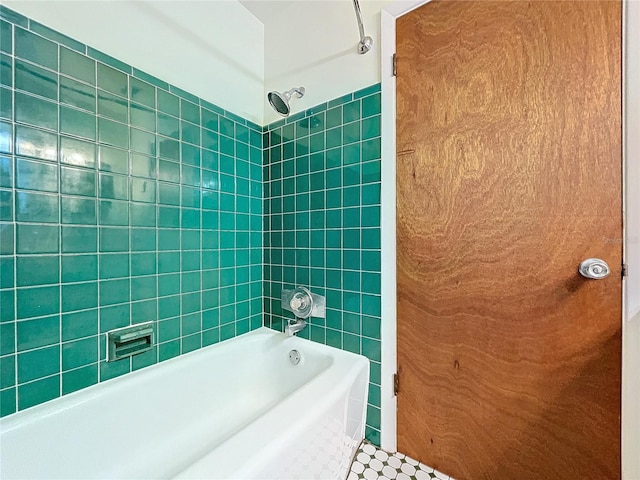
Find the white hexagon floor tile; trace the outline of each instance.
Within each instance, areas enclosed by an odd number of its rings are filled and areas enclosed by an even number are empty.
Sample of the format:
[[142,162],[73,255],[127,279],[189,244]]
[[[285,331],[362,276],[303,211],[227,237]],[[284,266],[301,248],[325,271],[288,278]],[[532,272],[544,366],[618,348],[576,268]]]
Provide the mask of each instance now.
[[401,453],[389,453],[383,450],[377,448],[373,445],[363,441],[357,453],[351,467],[347,480],[359,480],[361,479],[370,480],[455,480],[445,474],[423,464]]

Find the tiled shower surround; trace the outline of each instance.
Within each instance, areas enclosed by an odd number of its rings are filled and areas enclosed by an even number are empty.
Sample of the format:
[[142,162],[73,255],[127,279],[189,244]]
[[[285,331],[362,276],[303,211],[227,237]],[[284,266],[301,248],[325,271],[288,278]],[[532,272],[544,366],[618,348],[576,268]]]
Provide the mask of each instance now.
[[[1,122],[0,126],[1,206],[1,410],[4,415],[262,326],[262,131],[258,126],[3,8],[1,36]],[[127,360],[105,362],[105,334],[107,330],[148,321],[155,321],[157,348]]]
[[[281,330],[284,317],[279,307],[280,288],[302,284],[327,297],[327,319],[314,319],[301,336],[366,355],[372,360],[366,438],[379,444],[380,408],[380,85],[337,99],[263,128],[1,6],[0,7],[0,365],[0,414],[5,415],[266,325]],[[155,322],[157,348],[124,361],[105,362],[105,331],[147,321]]]
[[280,293],[283,287],[308,286],[312,292],[326,296],[326,319],[312,318],[309,327],[298,334],[303,337],[367,356],[371,362],[371,378],[367,416],[367,438],[379,445],[380,415],[381,310],[380,237],[380,160],[381,154],[380,127],[381,93],[378,84],[313,108],[303,113],[269,125],[264,139],[265,249],[265,324],[279,330],[292,314],[280,308]]

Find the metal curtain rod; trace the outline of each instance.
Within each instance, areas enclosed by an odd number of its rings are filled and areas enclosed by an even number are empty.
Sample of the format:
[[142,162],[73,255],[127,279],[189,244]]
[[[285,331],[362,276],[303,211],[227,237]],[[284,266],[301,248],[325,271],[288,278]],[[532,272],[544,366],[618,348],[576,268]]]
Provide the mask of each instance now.
[[358,43],[357,50],[359,54],[365,54],[372,48],[373,44],[373,39],[369,36],[365,36],[364,28],[363,24],[361,11],[358,0],[353,0],[354,6],[355,11],[359,29],[360,38],[360,42]]

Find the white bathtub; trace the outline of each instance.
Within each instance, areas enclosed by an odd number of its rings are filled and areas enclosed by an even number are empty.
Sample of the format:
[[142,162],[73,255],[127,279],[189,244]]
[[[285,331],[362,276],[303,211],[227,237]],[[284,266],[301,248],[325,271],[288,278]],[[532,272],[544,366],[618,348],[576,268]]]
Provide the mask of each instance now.
[[[369,365],[363,357],[262,328],[244,335],[176,358],[0,419],[0,478],[7,480],[17,478],[76,479],[105,478],[293,479],[345,479],[352,455],[363,438]],[[299,365],[291,365],[288,354],[294,348],[303,355]]]

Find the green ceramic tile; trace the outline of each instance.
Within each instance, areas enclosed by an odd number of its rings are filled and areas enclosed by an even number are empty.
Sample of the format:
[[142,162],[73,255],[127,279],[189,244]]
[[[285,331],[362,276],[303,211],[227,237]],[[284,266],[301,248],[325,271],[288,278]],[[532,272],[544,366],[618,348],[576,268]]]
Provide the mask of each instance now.
[[58,197],[54,195],[19,191],[16,194],[16,217],[19,222],[58,223],[59,215],[59,204]]
[[15,140],[16,150],[16,154],[26,156],[52,161],[56,161],[58,157],[58,140],[56,135],[52,133],[37,129],[20,125],[16,125]]
[[130,258],[128,253],[119,253],[117,254],[104,254],[100,255],[100,278],[104,279],[128,277],[130,273],[129,265],[130,263]]
[[121,175],[105,173],[99,173],[99,197],[117,200],[128,200],[129,196],[129,178],[125,175]]
[[130,124],[138,128],[151,132],[156,132],[156,114],[154,109],[132,102],[130,104]]
[[374,116],[362,120],[362,137],[364,141],[371,138],[377,137],[381,135],[381,121],[380,116]]
[[14,224],[8,223],[0,224],[0,255],[10,255],[14,254],[15,249],[14,240],[14,231],[15,229]]
[[17,286],[27,286],[53,284],[57,284],[60,280],[59,273],[59,256],[18,256],[16,264],[17,276]]
[[60,287],[56,286],[49,286],[45,287],[27,288],[17,290],[17,306],[18,318],[27,318],[53,314],[58,312],[60,307],[59,298]]
[[92,308],[98,305],[98,282],[88,282],[86,283],[76,283],[62,286],[62,312],[70,312],[76,310],[82,310],[88,308]]
[[177,228],[180,227],[180,209],[173,207],[166,207],[158,206],[158,226],[161,227]]
[[131,199],[134,201],[151,203],[155,203],[156,199],[156,182],[153,180],[138,178],[131,178]]
[[32,161],[22,158],[16,158],[16,164],[15,168],[16,174],[16,187],[21,189],[36,190],[48,192],[58,192],[58,170],[55,165],[49,163]]
[[[192,124],[188,122],[182,121],[181,124],[181,138],[183,142],[187,142],[194,145],[201,145],[201,140],[200,136],[201,130],[199,126]],[[216,149],[216,144],[209,139],[208,140],[207,148]]]
[[159,361],[167,360],[179,355],[180,353],[180,340],[174,340],[159,345],[158,349],[159,353]]
[[95,309],[76,312],[66,313],[62,315],[61,326],[62,330],[61,341],[67,341],[98,334],[98,310]]
[[0,51],[10,54],[14,53],[13,52],[13,27],[11,23],[1,20],[0,23]]
[[59,94],[60,102],[69,105],[94,113],[96,110],[96,97],[95,88],[85,84],[66,77],[60,77],[60,90]]
[[116,121],[125,123],[128,122],[128,104],[127,100],[117,96],[101,90],[98,90],[98,97],[97,110],[99,115],[104,116]]
[[[8,123],[4,122],[0,122],[0,153],[13,153],[13,145],[12,141],[13,137],[12,130],[12,125]],[[24,145],[19,145],[20,149],[24,149]],[[16,141],[20,139],[21,138],[17,138]]]
[[161,182],[158,182],[158,201],[160,204],[171,205],[180,205],[180,186]]
[[[59,227],[55,226],[40,225],[18,224],[17,229],[17,253],[55,253],[59,251]],[[3,232],[6,227],[3,226]]]
[[160,89],[157,89],[158,110],[164,113],[169,114],[175,117],[179,117],[180,113],[180,101],[178,97],[170,93]]
[[148,251],[156,249],[156,229],[140,228],[131,228],[131,251]]
[[181,119],[192,123],[200,126],[200,110],[199,106],[194,103],[181,99],[180,106],[181,110],[180,115]]
[[51,316],[28,320],[19,321],[16,325],[17,351],[20,352],[33,349],[57,344],[60,339],[60,315]]
[[129,144],[128,129],[127,125],[112,121],[105,118],[98,118],[98,142],[125,149],[129,148]]
[[[180,140],[180,124],[179,120],[175,117],[166,114],[158,111],[157,116],[157,130],[159,134],[168,137],[170,137],[176,140]],[[159,139],[159,142],[162,142],[162,139]]]
[[173,319],[166,320],[158,322],[158,342],[164,342],[176,339],[180,336],[180,318],[175,318]]
[[219,116],[218,114],[204,108],[201,111],[201,118],[202,126],[209,130],[215,132],[219,132]]
[[15,385],[15,367],[16,359],[15,355],[7,355],[9,356],[0,357],[0,387],[2,390]]
[[93,280],[97,279],[98,275],[97,266],[97,255],[66,255],[62,257],[62,283],[73,282],[79,282]]
[[53,376],[19,386],[18,389],[18,409],[22,410],[30,407],[53,399],[60,396],[60,375],[53,375]]
[[187,163],[185,164],[196,166],[200,166],[200,149],[192,145],[186,143],[182,143],[181,153],[182,163]]
[[125,374],[130,372],[130,363],[125,361],[121,362],[101,362],[100,364],[99,371],[100,381],[105,381]]
[[13,76],[14,62],[13,58],[8,55],[0,54],[0,85],[2,85],[11,88],[13,85]]
[[62,370],[65,371],[98,362],[98,337],[90,337],[84,339],[68,342],[62,344]]
[[129,84],[130,88],[130,96],[131,100],[147,106],[153,108],[156,106],[155,90],[154,86],[147,83],[136,78],[130,78]]
[[156,204],[150,204],[130,203],[130,224],[133,226],[137,226],[156,227]]
[[6,88],[0,88],[0,118],[8,119],[9,120],[13,119],[13,93],[10,89]]
[[17,121],[56,131],[58,127],[58,107],[56,103],[47,101],[33,96],[16,92],[15,97],[15,117]]
[[60,127],[61,133],[63,133],[85,138],[91,140],[96,140],[96,125],[95,116],[86,112],[73,108],[62,106],[60,109]]
[[93,385],[98,382],[98,368],[97,363],[73,370],[62,373],[62,394],[65,395]]
[[173,140],[160,137],[158,144],[159,157],[167,159],[178,162],[180,161],[180,143]]
[[60,72],[64,74],[75,78],[94,86],[96,82],[96,62],[92,59],[86,56],[62,46],[60,48]]
[[60,370],[60,345],[53,346],[30,351],[18,354],[17,359],[18,382],[21,383],[27,382],[58,373]]
[[3,302],[0,306],[2,308],[0,311],[3,323],[0,323],[0,356],[15,353],[16,333],[16,326],[15,317],[13,313],[13,308],[10,308],[14,291],[12,290],[2,290],[0,293],[0,298]]
[[158,255],[158,273],[165,273],[176,272],[180,271],[180,256],[179,252],[159,252]]
[[[153,298],[157,297],[156,280],[155,276],[151,276],[149,277],[135,277],[131,279],[131,300],[135,301]],[[136,315],[134,318],[142,318]]]
[[16,409],[16,388],[9,388],[4,390],[0,390],[0,417],[15,413]]
[[362,161],[365,162],[370,160],[379,159],[381,158],[381,146],[380,137],[368,140],[362,143]]
[[62,226],[62,252],[68,253],[97,252],[97,228],[93,227]]
[[[84,169],[66,167],[62,167],[61,170],[60,189],[62,194],[69,194],[93,197],[96,197],[96,172]],[[63,217],[65,214],[64,209],[65,207],[63,203]]]
[[14,258],[10,257],[2,257],[0,260],[0,288],[14,288],[14,267],[15,263]]
[[156,179],[157,162],[156,158],[151,156],[134,153],[130,154],[130,164],[131,166],[130,171],[133,176],[143,177],[151,179]]
[[156,156],[156,136],[152,133],[147,132],[136,128],[130,128],[131,150],[140,153],[152,156]]
[[176,183],[180,183],[180,164],[178,163],[160,159],[159,162],[159,166],[158,179],[166,181]]
[[102,307],[100,309],[100,333],[104,333],[110,330],[130,325],[131,320],[130,303],[125,303],[127,304]]
[[106,227],[100,229],[100,252],[120,252],[129,250],[129,233],[127,228],[112,228]]
[[111,172],[126,174],[129,172],[129,156],[128,151],[100,145],[99,148],[99,166],[100,170]]
[[380,182],[381,178],[380,161],[371,161],[362,164],[362,183]]
[[132,357],[132,370],[136,370],[155,364],[157,361],[157,349],[155,346],[154,348],[146,352],[136,355]]
[[366,97],[362,99],[362,117],[365,118],[374,115],[379,115],[381,112],[381,95],[382,94],[379,93]]
[[99,223],[102,225],[123,226],[127,226],[129,221],[129,203],[125,201],[109,200],[100,200],[99,205]]
[[128,96],[128,82],[127,75],[122,72],[102,63],[97,63],[97,84],[99,88],[120,96],[127,98]]
[[47,68],[54,70],[58,70],[58,48],[55,43],[21,28],[14,28],[15,48],[15,53],[16,57],[27,60]]
[[35,65],[16,60],[15,63],[15,85],[16,89],[27,92],[56,101],[58,98],[58,75]]
[[86,199],[74,197],[61,196],[61,220],[63,224],[74,224],[95,225],[97,221],[96,214],[96,203],[95,199]]
[[14,200],[13,195],[11,190],[0,190],[0,221],[9,222],[13,220],[13,204]]
[[130,302],[130,294],[129,279],[123,280],[109,280],[101,281],[99,291],[100,297],[100,305],[109,305],[127,302]]
[[60,158],[61,162],[74,165],[86,167],[94,167],[96,162],[96,148],[94,143],[92,143],[67,137],[61,137],[60,142]]

